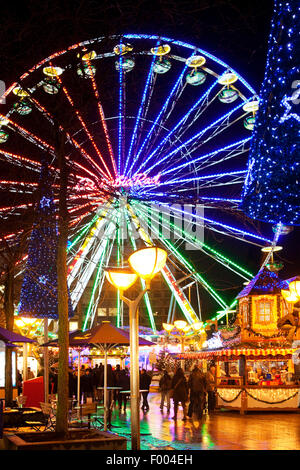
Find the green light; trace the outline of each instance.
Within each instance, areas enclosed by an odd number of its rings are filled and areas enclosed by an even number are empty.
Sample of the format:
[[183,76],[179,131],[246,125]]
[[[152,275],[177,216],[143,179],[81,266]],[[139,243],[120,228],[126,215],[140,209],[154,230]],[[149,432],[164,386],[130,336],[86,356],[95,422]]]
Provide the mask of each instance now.
[[[163,237],[160,237],[158,231],[154,229],[154,226],[152,229],[156,234],[158,237],[168,248],[182,263],[189,271],[193,273],[193,275],[202,285],[206,287],[206,288],[215,299],[222,307],[227,308],[227,304],[225,302],[219,295],[205,280],[194,268],[181,254],[174,246],[172,243]],[[143,218],[142,214],[141,216],[140,214],[141,218]]]
[[[182,228],[182,232],[183,232],[186,238],[186,239],[199,245],[201,249],[205,248],[208,251],[212,253],[216,256],[222,260],[240,271],[250,277],[251,278],[246,280],[250,280],[254,275],[230,259],[209,246],[205,243],[196,239],[196,237],[193,237],[184,230]],[[173,229],[178,231],[178,228],[171,222],[164,218],[161,213],[162,220],[168,224],[173,227]]]
[[[146,305],[147,310],[152,329],[154,334],[156,333],[156,327],[153,314],[152,308],[149,297],[148,292],[146,292],[144,296],[144,300]],[[127,218],[127,227],[130,238],[131,243],[134,251],[138,250],[137,249],[136,243],[134,238],[133,238],[131,226],[128,217]],[[141,278],[141,283],[143,291],[146,287],[146,284],[144,280],[142,279]]]

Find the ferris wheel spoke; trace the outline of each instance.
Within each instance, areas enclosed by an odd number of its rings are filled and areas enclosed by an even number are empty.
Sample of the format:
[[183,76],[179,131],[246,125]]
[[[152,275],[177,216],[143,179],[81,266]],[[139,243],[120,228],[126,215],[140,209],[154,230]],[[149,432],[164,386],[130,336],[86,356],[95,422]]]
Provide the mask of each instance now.
[[[185,65],[183,69],[170,92],[161,109],[154,121],[143,142],[138,150],[134,161],[133,161],[129,171],[132,171],[140,155],[149,141],[153,133],[157,128],[159,121],[162,120],[163,115],[166,111],[170,102],[179,86],[182,82],[183,77],[187,69],[187,65]],[[158,126],[158,132],[155,137],[156,137],[163,125],[163,121],[161,121],[161,126]],[[152,145],[155,140],[156,139],[152,139]],[[165,120],[165,121],[169,118],[169,114]]]
[[[246,236],[246,237],[255,239],[265,243],[272,243],[272,240],[266,238],[254,233],[249,232],[222,222],[214,220],[210,218],[202,216],[199,214],[194,214],[195,219],[202,223],[219,226],[224,229],[228,230],[229,233]],[[190,213],[184,210],[185,209],[181,209],[176,205],[172,205],[172,210],[184,216],[185,215],[190,216]],[[163,209],[164,205],[158,202],[157,205]],[[247,239],[243,241],[248,241]]]
[[[83,323],[83,327],[82,330],[85,331],[88,327],[88,321],[90,324],[90,328],[92,327],[98,306],[104,282],[105,277],[105,273],[103,269],[104,265],[108,265],[111,255],[115,237],[116,237],[116,233],[114,233],[112,240],[108,243],[106,245],[103,252],[98,264],[90,298]],[[98,295],[95,294],[98,289]]]
[[[73,135],[73,137],[66,131],[62,125],[59,125],[59,130],[64,133],[70,145],[79,151],[82,156],[106,179],[110,179],[106,174],[97,164],[92,158],[89,153],[86,152],[79,143],[75,139]],[[50,122],[53,127],[54,121],[53,117],[50,112],[46,110],[46,108],[42,106],[40,102],[31,96],[31,100],[46,119]],[[94,178],[98,178],[94,175],[87,169],[80,165],[76,161],[72,163],[79,168],[84,168],[84,171],[89,173],[89,174],[94,176]]]
[[[151,205],[151,211],[152,217],[156,218],[156,223],[161,224],[166,227],[169,234],[173,230],[175,235],[182,239],[190,245],[194,246],[197,249],[199,249],[209,256],[216,260],[216,261],[234,272],[238,275],[247,280],[250,280],[254,275],[248,271],[229,258],[211,247],[206,243],[204,243],[204,240],[199,240],[195,234],[191,235],[188,231],[184,229],[180,226],[175,224],[170,221],[170,215],[173,209],[163,208],[160,212]],[[179,220],[182,225],[182,216],[176,215],[173,211],[173,217]],[[190,219],[193,219],[193,214],[190,212]],[[144,211],[145,215],[147,214],[147,211]],[[163,217],[162,213],[163,214],[167,217]],[[185,225],[188,223],[186,221]],[[193,225],[193,222],[190,223]]]
[[142,169],[153,157],[163,146],[166,142],[168,142],[170,138],[176,131],[186,120],[191,113],[197,109],[202,101],[204,101],[209,94],[218,83],[217,79],[202,95],[196,102],[188,111],[177,123],[169,132],[166,137],[160,141],[160,142],[156,148],[147,157],[141,165],[138,170],[139,173]]
[[219,155],[225,153],[225,156],[219,161],[221,162],[226,159],[226,153],[232,157],[241,154],[249,149],[245,149],[245,144],[252,138],[250,137],[236,142],[234,142],[231,144],[217,149],[213,151],[208,153],[192,159],[187,162],[184,162],[179,165],[172,166],[167,167],[161,171],[161,177],[162,177],[168,174],[172,174],[173,172],[178,170],[182,170],[191,166],[198,170],[202,168],[198,166],[199,162],[204,162],[205,165],[210,161],[214,161],[212,158]]
[[[60,84],[65,95],[69,103],[80,123],[84,131],[92,145],[98,157],[105,169],[104,175],[105,174],[106,175],[108,179],[112,179],[112,176],[108,167],[97,145],[86,124],[81,115],[80,111],[76,108],[69,92],[66,87],[66,86],[63,85],[61,77],[58,75],[56,75],[57,79]],[[101,169],[98,164],[94,161],[94,165],[98,168],[99,172]]]
[[[141,103],[138,110],[137,116],[132,134],[129,147],[128,153],[126,159],[124,170],[124,174],[127,174],[127,167],[133,151],[133,147],[136,140],[138,127],[140,122],[141,117],[144,110],[146,100],[149,93],[149,90],[153,76],[153,68],[155,61],[156,57],[157,56],[153,55],[151,62],[149,71],[146,80],[143,92],[142,94]],[[130,169],[129,167],[128,174],[130,174]],[[133,162],[135,162],[135,159],[133,159]]]
[[76,285],[72,288],[71,297],[73,308],[75,308],[85,289],[96,267],[104,253],[107,246],[110,240],[114,235],[115,231],[115,210],[107,222],[103,234],[98,243],[93,243],[92,247],[95,247],[90,254],[89,262],[85,264],[81,263],[80,268],[76,275],[74,280],[74,276],[70,277],[68,275],[68,282],[70,289],[73,283]]
[[107,145],[109,151],[110,157],[112,163],[115,176],[117,175],[117,171],[114,154],[107,126],[104,111],[102,105],[100,101],[100,97],[96,81],[94,75],[94,74],[91,68],[91,64],[90,60],[87,60],[88,68],[89,66],[90,73],[89,75],[91,80],[92,86],[96,100],[97,104],[98,110],[100,117]]
[[[161,273],[165,280],[171,292],[174,296],[180,308],[185,316],[187,320],[190,324],[199,321],[198,317],[188,300],[176,281],[175,278],[167,263],[161,271]],[[143,223],[143,220],[137,216],[135,212],[131,206],[127,206],[128,211],[131,219],[142,239],[147,246],[153,246],[153,242],[149,236],[148,231],[148,225]]]
[[[154,334],[156,333],[156,327],[152,308],[148,292],[145,292],[144,299],[150,323],[150,325]],[[132,227],[130,222],[130,218],[128,212],[125,213],[125,207],[123,210],[126,218],[127,226],[127,230],[132,248],[133,248],[133,252],[137,250],[137,247],[135,239],[133,235]],[[142,278],[141,280],[141,284],[143,291],[146,287],[146,283]]]
[[[199,139],[209,130],[213,128],[219,124],[225,122],[229,118],[244,105],[244,101],[237,106],[232,109],[210,124],[195,134],[186,141],[177,147],[172,151],[166,155],[162,158],[158,159],[154,164],[146,169],[144,173],[149,173],[152,169],[160,165],[166,160],[170,160],[174,154],[178,153],[180,150],[194,142]],[[198,149],[198,144],[197,147]]]
[[[191,264],[168,239],[162,236],[156,228],[154,228],[154,233],[155,231],[157,237],[163,244],[168,251],[171,252],[174,257],[192,274],[192,277],[196,279],[207,291],[214,299],[216,302],[224,308],[228,307],[226,303],[220,296],[195,269]],[[139,213],[138,209],[137,211],[138,215]]]

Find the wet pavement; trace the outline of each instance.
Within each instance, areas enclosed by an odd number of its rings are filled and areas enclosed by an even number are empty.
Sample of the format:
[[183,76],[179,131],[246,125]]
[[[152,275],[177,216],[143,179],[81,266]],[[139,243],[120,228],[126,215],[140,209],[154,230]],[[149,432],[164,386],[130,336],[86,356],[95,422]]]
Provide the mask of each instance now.
[[[152,392],[149,396],[150,411],[146,413],[140,411],[141,445],[141,450],[276,450],[300,450],[300,414],[296,412],[279,412],[275,413],[265,412],[253,412],[243,415],[236,411],[221,410],[211,414],[205,414],[200,421],[188,419],[186,422],[182,420],[182,411],[179,406],[177,422],[172,419],[173,409],[168,414],[166,408],[161,412],[160,407],[160,395]],[[126,413],[120,413],[118,409],[113,410],[112,421],[112,432],[128,438],[128,449],[130,449],[130,407],[128,403]]]

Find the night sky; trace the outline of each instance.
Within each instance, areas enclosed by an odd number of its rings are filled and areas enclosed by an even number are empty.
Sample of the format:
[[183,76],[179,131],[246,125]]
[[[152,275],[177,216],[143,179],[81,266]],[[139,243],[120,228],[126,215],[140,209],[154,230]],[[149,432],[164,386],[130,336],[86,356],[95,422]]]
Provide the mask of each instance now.
[[[74,43],[99,36],[121,33],[133,33],[160,34],[196,45],[221,58],[237,70],[259,92],[264,73],[273,1],[269,0],[238,1],[206,0],[167,0],[155,1],[151,0],[121,1],[96,0],[50,1],[44,0],[20,2],[17,6],[10,2],[1,5],[0,50],[1,79],[9,86],[19,76],[31,66],[54,51],[58,51]],[[299,228],[295,228],[293,232],[280,240],[284,248],[279,258],[285,265],[279,277],[287,278],[300,273],[299,264]],[[255,272],[263,259],[257,259],[251,247],[244,250],[243,257],[248,259],[248,268]],[[215,246],[222,245],[228,253],[232,252],[236,254],[231,242],[218,238],[215,242]],[[229,299],[233,296],[232,285],[229,290]],[[271,227],[266,227],[269,236]],[[214,267],[207,265],[208,270]]]

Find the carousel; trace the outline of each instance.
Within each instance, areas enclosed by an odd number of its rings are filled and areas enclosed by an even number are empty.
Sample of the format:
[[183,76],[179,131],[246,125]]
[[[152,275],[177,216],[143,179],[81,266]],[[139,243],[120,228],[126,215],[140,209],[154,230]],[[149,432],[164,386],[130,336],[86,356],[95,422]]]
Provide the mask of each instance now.
[[280,280],[277,273],[264,267],[244,288],[237,297],[237,305],[236,316],[233,324],[217,330],[215,326],[207,332],[207,338],[199,352],[187,352],[177,355],[177,359],[197,362],[205,370],[209,363],[214,363],[216,371],[216,383],[217,407],[240,411],[241,415],[248,411],[295,411],[299,411],[300,379],[300,338],[299,309],[295,306],[300,299],[300,278],[295,278],[284,281]]

